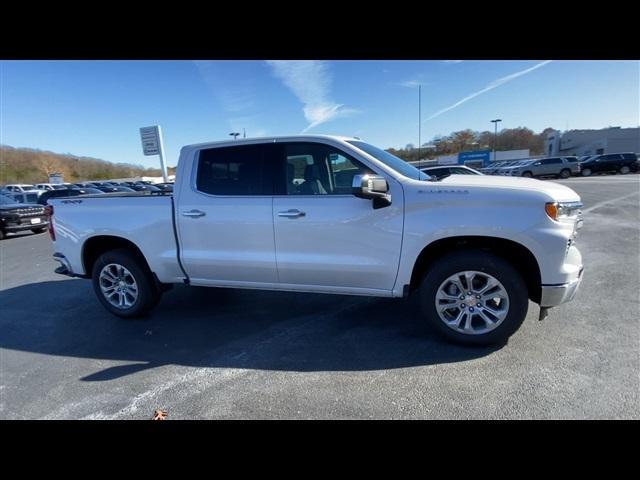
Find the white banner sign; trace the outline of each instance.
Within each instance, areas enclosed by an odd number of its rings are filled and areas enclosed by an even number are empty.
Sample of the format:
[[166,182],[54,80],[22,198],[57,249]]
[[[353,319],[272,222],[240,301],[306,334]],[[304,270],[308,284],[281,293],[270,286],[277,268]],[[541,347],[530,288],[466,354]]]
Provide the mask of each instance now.
[[155,155],[160,154],[160,144],[158,126],[153,126],[147,127],[140,128],[140,132],[144,156]]

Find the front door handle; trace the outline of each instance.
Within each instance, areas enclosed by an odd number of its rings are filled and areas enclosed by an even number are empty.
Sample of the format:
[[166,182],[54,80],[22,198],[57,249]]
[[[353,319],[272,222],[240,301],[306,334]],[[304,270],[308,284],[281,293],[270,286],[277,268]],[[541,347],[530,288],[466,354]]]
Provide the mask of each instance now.
[[206,215],[206,213],[202,211],[198,210],[189,210],[191,211],[186,211],[182,212],[182,215],[188,217],[196,218],[201,217]]
[[295,218],[302,217],[306,215],[305,212],[300,211],[296,209],[290,209],[290,210],[278,212],[278,216],[280,217]]

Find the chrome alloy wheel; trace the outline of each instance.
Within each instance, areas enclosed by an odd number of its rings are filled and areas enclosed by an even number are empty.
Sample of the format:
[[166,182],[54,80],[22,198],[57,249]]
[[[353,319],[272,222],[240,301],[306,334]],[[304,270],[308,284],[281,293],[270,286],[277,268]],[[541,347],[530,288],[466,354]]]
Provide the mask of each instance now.
[[437,313],[442,321],[450,328],[460,333],[471,335],[484,334],[498,327],[505,319],[509,310],[509,297],[505,288],[496,278],[484,272],[474,271],[463,271],[450,276],[438,288],[435,301]]
[[110,263],[101,269],[99,277],[99,283],[101,291],[105,298],[110,304],[119,309],[126,309],[134,305],[138,297],[138,286],[131,272],[123,266],[115,263]]

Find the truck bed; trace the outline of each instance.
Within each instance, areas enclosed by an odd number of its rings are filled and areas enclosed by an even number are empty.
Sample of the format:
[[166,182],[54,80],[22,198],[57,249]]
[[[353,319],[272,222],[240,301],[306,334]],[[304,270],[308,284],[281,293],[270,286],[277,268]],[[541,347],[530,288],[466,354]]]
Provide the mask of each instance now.
[[[115,236],[128,240],[144,252],[151,268],[162,282],[180,282],[184,278],[177,261],[177,247],[173,216],[173,197],[170,191],[153,194],[123,192],[106,195],[90,195],[53,199],[49,201],[54,210],[53,220],[56,237],[54,244],[55,251],[64,253],[70,262],[75,275],[91,275],[85,269],[83,263],[83,252],[92,242],[101,241],[98,237]],[[86,246],[82,249],[77,248],[77,244]]]

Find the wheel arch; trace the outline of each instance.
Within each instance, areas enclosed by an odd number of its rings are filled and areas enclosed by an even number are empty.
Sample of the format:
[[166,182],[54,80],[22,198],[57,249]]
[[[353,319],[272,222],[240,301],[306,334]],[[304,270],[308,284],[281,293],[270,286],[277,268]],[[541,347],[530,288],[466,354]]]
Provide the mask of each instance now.
[[415,260],[410,281],[410,291],[414,291],[418,288],[423,277],[435,260],[452,251],[469,250],[480,250],[490,252],[508,261],[522,276],[527,287],[529,299],[539,304],[541,293],[541,276],[540,267],[537,260],[531,251],[523,245],[515,241],[499,237],[481,236],[456,236],[435,240],[424,247]]
[[81,257],[83,268],[87,277],[91,277],[91,273],[96,260],[105,252],[121,249],[125,249],[129,251],[137,258],[141,261],[142,265],[147,271],[151,273],[150,267],[145,257],[139,247],[132,241],[123,237],[111,235],[97,235],[86,240],[82,246]]

